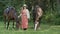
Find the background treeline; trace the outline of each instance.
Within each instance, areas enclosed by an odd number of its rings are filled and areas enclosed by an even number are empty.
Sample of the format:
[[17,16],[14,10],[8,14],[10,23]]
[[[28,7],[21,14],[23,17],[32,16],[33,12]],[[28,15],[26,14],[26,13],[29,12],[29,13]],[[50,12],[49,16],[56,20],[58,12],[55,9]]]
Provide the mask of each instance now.
[[59,25],[60,23],[60,0],[0,0],[0,21],[3,21],[3,13],[4,9],[8,7],[9,6],[14,6],[16,9],[19,16],[19,14],[20,10],[24,3],[27,4],[28,8],[31,13],[30,12],[31,16],[31,22],[32,20],[32,16],[33,18],[32,13],[32,6],[35,6],[37,3],[43,10],[44,14],[43,15],[43,19],[42,17],[41,23],[48,24],[55,24]]

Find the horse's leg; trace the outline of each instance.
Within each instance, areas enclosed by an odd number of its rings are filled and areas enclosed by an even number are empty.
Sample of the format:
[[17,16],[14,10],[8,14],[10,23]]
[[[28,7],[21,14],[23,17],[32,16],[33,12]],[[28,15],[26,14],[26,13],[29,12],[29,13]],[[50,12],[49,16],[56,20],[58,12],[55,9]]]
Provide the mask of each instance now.
[[37,30],[37,27],[39,22],[37,21],[35,21],[35,25],[34,30]]
[[19,29],[19,23],[17,21],[16,26],[16,28]]
[[39,23],[37,27],[39,29],[40,29],[40,25],[42,17],[41,18],[40,17],[38,21]]
[[[38,21],[39,22],[37,26],[38,29],[40,29],[40,22]],[[40,19],[40,21],[41,21],[41,20]]]
[[40,22],[38,22],[37,28],[40,29]]
[[33,15],[33,22],[35,28],[35,17]]
[[14,19],[13,21],[13,29],[14,27]]
[[4,23],[6,29],[6,15],[4,18]]
[[7,28],[8,30],[10,19],[8,21]]

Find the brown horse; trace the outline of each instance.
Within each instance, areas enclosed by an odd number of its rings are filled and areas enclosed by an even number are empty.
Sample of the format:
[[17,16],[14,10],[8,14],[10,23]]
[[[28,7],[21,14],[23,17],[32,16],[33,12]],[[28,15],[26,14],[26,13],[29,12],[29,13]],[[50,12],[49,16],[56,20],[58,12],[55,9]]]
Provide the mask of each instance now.
[[38,30],[36,29],[41,27],[40,26],[39,19],[40,21],[43,14],[43,12],[41,8],[37,5],[34,7],[33,16],[34,26],[34,30]]
[[5,9],[3,14],[4,16],[4,20],[5,22],[4,23],[6,28],[6,20],[8,20],[7,27],[8,30],[10,20],[13,20],[13,29],[14,27],[14,21],[16,21],[16,28],[19,28],[19,24],[18,17],[16,13],[16,11],[14,7],[9,7]]

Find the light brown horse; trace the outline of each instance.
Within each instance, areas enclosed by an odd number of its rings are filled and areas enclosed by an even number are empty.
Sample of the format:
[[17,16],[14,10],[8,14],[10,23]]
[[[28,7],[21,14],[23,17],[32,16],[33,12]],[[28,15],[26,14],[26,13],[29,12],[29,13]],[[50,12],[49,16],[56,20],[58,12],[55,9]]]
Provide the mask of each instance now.
[[40,24],[39,21],[41,20],[43,13],[42,8],[41,10],[41,6],[40,8],[37,4],[34,8],[33,15],[34,26],[34,30],[37,30],[37,28],[40,28]]
[[7,25],[7,29],[8,29],[10,20],[13,20],[13,29],[14,27],[14,21],[16,21],[16,28],[19,28],[19,22],[18,17],[16,11],[14,7],[9,7],[5,9],[3,14],[4,18],[4,23],[6,28],[6,19],[8,21]]

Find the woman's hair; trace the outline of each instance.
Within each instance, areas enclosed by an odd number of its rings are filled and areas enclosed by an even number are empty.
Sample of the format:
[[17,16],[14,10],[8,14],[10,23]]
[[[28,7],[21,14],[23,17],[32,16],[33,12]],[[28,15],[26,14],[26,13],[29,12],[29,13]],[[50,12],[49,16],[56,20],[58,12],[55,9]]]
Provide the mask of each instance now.
[[23,10],[24,8],[25,7],[27,6],[23,6]]

